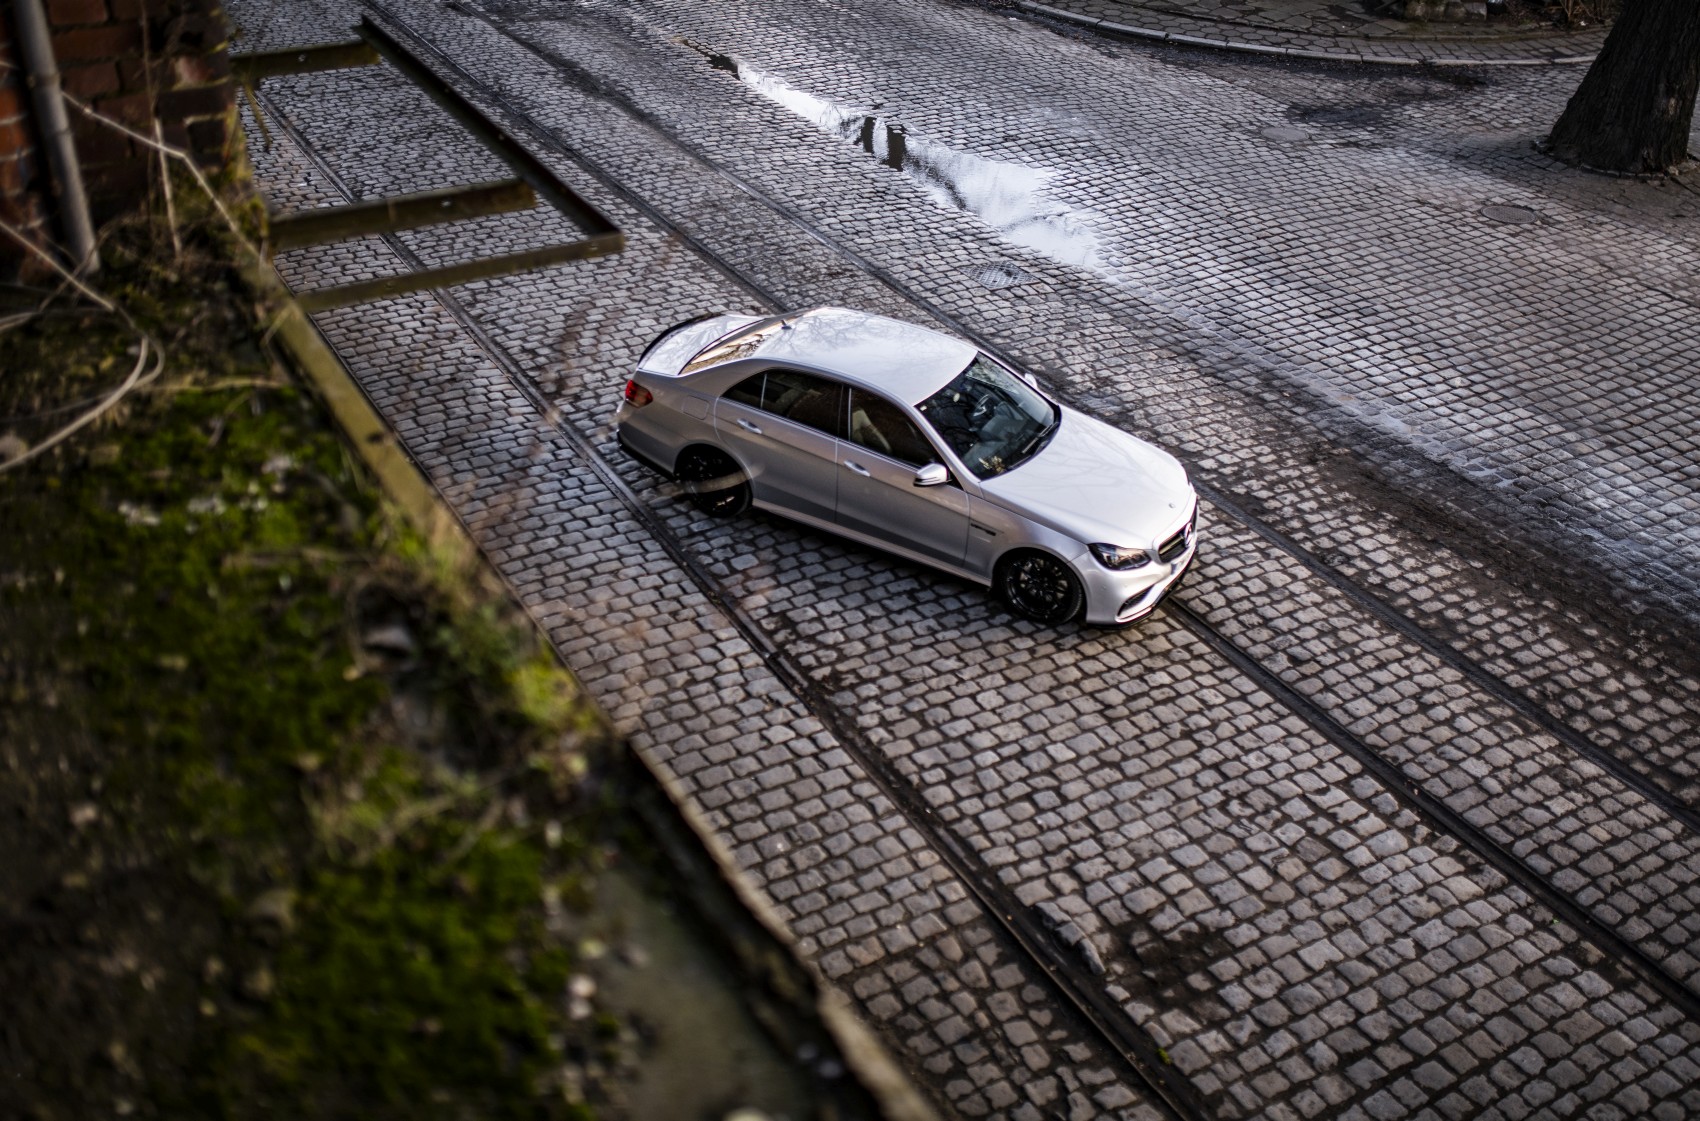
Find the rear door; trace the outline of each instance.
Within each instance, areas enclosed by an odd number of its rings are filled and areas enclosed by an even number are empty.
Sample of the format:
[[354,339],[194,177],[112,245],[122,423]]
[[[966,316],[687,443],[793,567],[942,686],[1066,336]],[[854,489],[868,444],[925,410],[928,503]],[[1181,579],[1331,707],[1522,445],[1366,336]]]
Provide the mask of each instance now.
[[775,367],[750,376],[727,391],[715,404],[715,428],[722,441],[740,459],[750,474],[753,498],[764,505],[831,524],[836,510],[838,433],[842,430],[846,389],[842,384],[815,375]]

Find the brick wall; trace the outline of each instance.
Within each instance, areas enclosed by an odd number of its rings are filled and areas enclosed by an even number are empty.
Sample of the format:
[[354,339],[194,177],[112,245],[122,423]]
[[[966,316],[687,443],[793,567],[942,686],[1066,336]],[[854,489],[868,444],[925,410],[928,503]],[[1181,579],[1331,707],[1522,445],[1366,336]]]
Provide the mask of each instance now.
[[[229,27],[219,0],[44,0],[54,49],[66,93],[103,114],[151,137],[157,117],[165,143],[191,151],[205,168],[223,167],[231,155],[235,141],[234,93],[227,54]],[[150,150],[67,106],[95,225],[150,204],[160,171]],[[0,205],[41,206],[48,198],[33,109],[18,70],[8,70],[0,84]],[[12,50],[12,3],[5,4],[5,50]],[[9,242],[0,246],[0,276],[8,253],[15,258],[21,251]],[[20,117],[9,130],[5,122],[12,100],[19,102]],[[22,64],[13,54],[3,57],[15,66]],[[16,168],[7,179],[8,160]]]

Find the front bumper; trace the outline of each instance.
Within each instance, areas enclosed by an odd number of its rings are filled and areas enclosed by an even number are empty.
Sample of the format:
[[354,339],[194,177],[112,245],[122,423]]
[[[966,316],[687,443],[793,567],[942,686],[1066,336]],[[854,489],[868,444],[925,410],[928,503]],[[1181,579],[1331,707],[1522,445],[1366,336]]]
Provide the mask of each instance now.
[[1150,615],[1179,583],[1196,558],[1199,546],[1199,537],[1195,527],[1185,552],[1166,563],[1155,563],[1136,570],[1124,572],[1106,569],[1096,562],[1089,551],[1075,561],[1074,566],[1082,581],[1085,595],[1085,621],[1090,624],[1112,626],[1132,624]]

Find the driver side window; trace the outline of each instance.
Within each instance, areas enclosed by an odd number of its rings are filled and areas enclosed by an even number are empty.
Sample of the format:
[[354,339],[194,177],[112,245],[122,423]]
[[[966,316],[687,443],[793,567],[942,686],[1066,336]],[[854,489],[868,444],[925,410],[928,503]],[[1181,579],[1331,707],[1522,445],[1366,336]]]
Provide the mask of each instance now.
[[850,413],[849,438],[854,442],[873,451],[916,467],[941,461],[939,455],[914,422],[896,405],[878,396],[852,387]]

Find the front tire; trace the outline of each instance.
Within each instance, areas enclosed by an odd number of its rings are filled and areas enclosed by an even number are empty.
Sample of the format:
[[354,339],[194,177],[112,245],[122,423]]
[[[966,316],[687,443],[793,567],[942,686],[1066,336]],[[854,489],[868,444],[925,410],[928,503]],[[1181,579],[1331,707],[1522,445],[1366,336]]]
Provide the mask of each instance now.
[[729,455],[715,448],[693,447],[681,454],[674,474],[699,510],[716,517],[731,517],[741,513],[749,507],[751,499],[750,485],[743,471]]
[[1073,619],[1083,607],[1084,594],[1079,580],[1067,564],[1049,554],[1023,551],[1005,560],[999,569],[998,590],[1005,602],[1018,614],[1046,625],[1058,625]]

